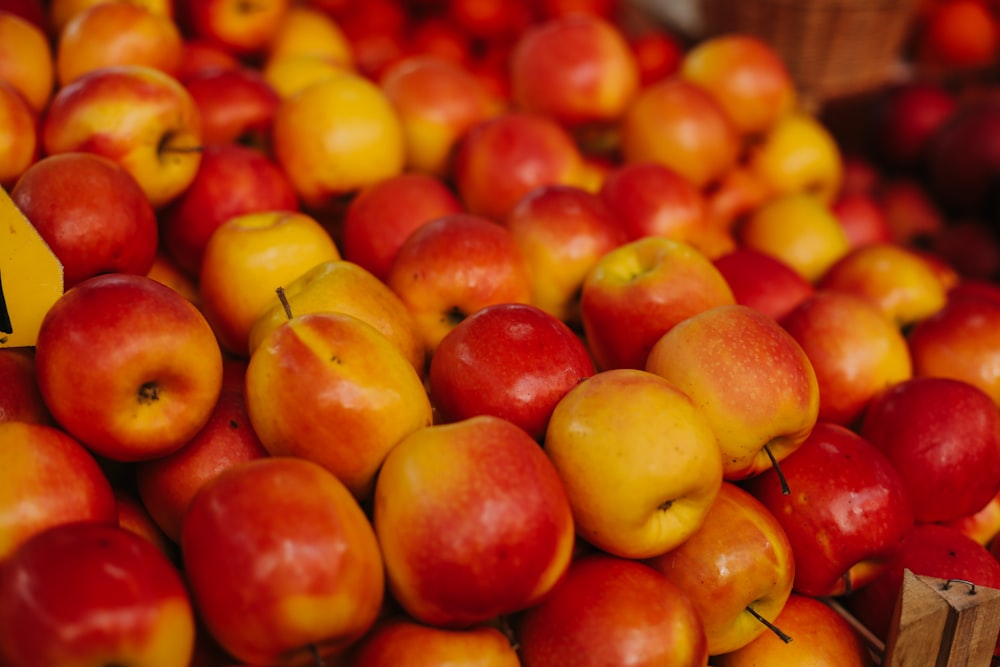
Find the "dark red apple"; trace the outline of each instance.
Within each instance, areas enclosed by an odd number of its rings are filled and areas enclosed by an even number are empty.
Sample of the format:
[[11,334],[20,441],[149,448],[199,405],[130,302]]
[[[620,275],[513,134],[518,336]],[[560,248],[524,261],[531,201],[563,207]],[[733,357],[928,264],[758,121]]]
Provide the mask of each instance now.
[[737,303],[753,307],[778,320],[782,318],[815,291],[813,285],[798,272],[781,260],[769,254],[747,247],[739,247],[714,259],[713,263],[726,280],[732,290]]
[[888,242],[892,240],[892,231],[890,227],[888,218],[874,195],[870,193],[857,192],[840,194],[831,204],[831,209],[846,234],[850,247],[854,248],[872,243]]
[[282,99],[260,70],[247,66],[230,68],[209,68],[196,72],[185,78],[184,85],[199,109],[202,125],[202,140],[205,145],[217,143],[235,142],[261,147],[269,146],[273,117]]
[[873,107],[870,125],[872,141],[880,159],[893,168],[911,169],[919,166],[924,157],[923,153],[930,137],[948,120],[958,107],[958,101],[954,94],[939,84],[926,80],[911,80],[884,90]]
[[1000,207],[1000,109],[1000,100],[984,97],[977,101],[968,103],[956,111],[928,141],[924,163],[927,173],[927,181],[931,189],[944,205],[955,211],[970,214],[996,215]]
[[663,164],[656,162],[633,162],[616,166],[606,175],[600,190],[600,196],[621,221],[629,240],[650,236],[662,236],[689,243],[707,223],[707,204],[702,191],[678,172]]

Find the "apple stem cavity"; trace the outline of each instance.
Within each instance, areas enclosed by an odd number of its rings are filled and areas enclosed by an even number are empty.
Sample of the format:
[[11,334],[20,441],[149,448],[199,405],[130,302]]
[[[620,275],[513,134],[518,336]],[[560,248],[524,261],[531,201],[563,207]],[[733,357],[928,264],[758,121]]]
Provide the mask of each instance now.
[[769,459],[777,475],[781,486],[782,495],[790,495],[790,488],[778,462],[776,458],[768,445],[765,445],[763,448]]
[[147,405],[156,402],[159,398],[159,386],[157,382],[153,381],[149,381],[140,386],[137,395],[137,400],[140,404]]
[[758,613],[752,606],[748,605],[745,609],[749,613],[786,644],[792,642],[792,637],[784,632],[778,627]]
[[276,288],[276,293],[279,300],[284,310],[287,319],[291,320],[293,316],[291,308],[283,287],[280,286]]

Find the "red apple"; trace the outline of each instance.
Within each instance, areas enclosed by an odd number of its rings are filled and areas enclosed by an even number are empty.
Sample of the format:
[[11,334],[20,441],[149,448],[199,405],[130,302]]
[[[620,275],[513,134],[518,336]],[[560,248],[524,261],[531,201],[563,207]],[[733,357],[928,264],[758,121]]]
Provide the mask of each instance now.
[[199,110],[204,145],[233,142],[264,148],[270,145],[271,127],[280,102],[278,93],[259,70],[249,66],[205,69],[185,77],[183,84]]
[[31,109],[21,93],[11,84],[0,78],[0,187],[9,190],[30,166],[39,159],[41,152],[40,124],[38,115]]
[[854,248],[871,243],[889,242],[893,240],[892,231],[887,217],[874,194],[858,192],[859,193],[842,193],[831,203],[830,208],[846,234],[850,247]]
[[271,39],[277,32],[291,4],[291,0],[262,0],[253,3],[233,2],[226,0],[175,0],[178,20],[186,35],[220,45],[238,58],[259,55],[265,51]]
[[187,667],[192,655],[195,639],[194,611],[181,574],[162,552],[144,538],[116,526],[79,522],[53,527],[29,540],[0,565],[0,660],[9,667],[56,666],[74,664],[143,664],[167,667]]
[[616,215],[624,229],[629,240],[650,236],[660,236],[691,243],[708,223],[707,202],[701,191],[677,171],[660,163],[652,162],[635,162],[616,166],[605,176],[600,189],[600,196]]
[[0,422],[16,421],[51,425],[52,420],[38,387],[35,366],[35,354],[33,348],[0,348],[0,376],[5,380],[0,386]]
[[536,440],[542,440],[554,406],[569,389],[595,372],[589,353],[581,340],[561,321],[533,305],[513,303],[487,306],[462,321],[443,338],[431,359],[428,379],[431,398],[437,410],[437,420],[452,422],[483,414],[501,417],[521,427]]
[[428,665],[480,665],[484,667],[521,667],[516,651],[509,638],[497,627],[485,624],[461,629],[440,628],[420,623],[402,614],[395,614],[382,619],[348,651],[347,663],[352,667],[420,667]]
[[928,141],[924,163],[930,188],[944,205],[956,211],[968,214],[982,214],[995,216],[1000,208],[996,200],[997,181],[1000,176],[1000,103],[990,98],[985,98],[964,105],[949,118]]
[[910,177],[897,177],[882,181],[875,191],[875,196],[887,219],[893,240],[899,243],[908,244],[924,242],[938,233],[945,223],[945,217],[940,207],[922,182]]
[[744,487],[766,506],[784,528],[792,547],[796,565],[794,589],[801,594],[815,596],[840,595],[868,584],[884,565],[890,551],[913,524],[914,518],[909,491],[891,461],[869,442],[846,428],[829,422],[819,422],[801,446],[781,463],[781,470],[792,493],[783,495],[778,471],[772,469],[746,481]]
[[117,525],[121,528],[132,532],[153,544],[157,549],[171,560],[176,557],[175,546],[154,521],[138,496],[131,488],[123,485],[113,487],[117,511]]
[[814,292],[814,286],[790,266],[776,257],[748,247],[739,247],[714,259],[713,263],[729,285],[737,303],[753,307],[777,320],[781,319]]
[[641,562],[600,553],[580,556],[572,562],[565,577],[545,600],[514,618],[514,631],[522,667],[595,667],[603,665],[702,667],[708,659],[708,648],[703,625],[693,604],[684,591],[656,570]]
[[928,141],[956,110],[959,105],[956,95],[942,85],[930,80],[913,80],[887,88],[879,94],[872,108],[869,129],[875,150],[882,161],[891,167],[912,170],[917,169],[923,164]]

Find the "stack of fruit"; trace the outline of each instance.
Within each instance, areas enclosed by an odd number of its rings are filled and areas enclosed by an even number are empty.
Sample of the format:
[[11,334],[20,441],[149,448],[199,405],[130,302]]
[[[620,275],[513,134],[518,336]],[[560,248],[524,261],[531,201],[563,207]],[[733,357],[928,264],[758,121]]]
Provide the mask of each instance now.
[[[0,1],[0,186],[61,263],[65,290],[46,311],[30,347],[0,347],[0,662],[4,667],[312,665],[870,665],[877,657],[865,639],[888,637],[903,571],[1000,587],[1000,308],[996,141],[957,120],[967,97],[895,89],[875,114],[879,155],[851,155],[821,118],[802,109],[785,65],[766,43],[738,32],[688,43],[613,0],[300,0]],[[982,160],[965,157],[970,134],[982,143]],[[7,289],[26,276],[3,274]]]

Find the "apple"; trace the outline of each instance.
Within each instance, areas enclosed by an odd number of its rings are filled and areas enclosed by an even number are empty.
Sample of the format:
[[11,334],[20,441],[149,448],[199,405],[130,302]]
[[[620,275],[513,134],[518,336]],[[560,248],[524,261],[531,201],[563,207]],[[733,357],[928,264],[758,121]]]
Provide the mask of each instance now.
[[818,382],[810,360],[798,342],[774,319],[749,306],[728,303],[697,313],[678,323],[657,340],[647,357],[645,369],[662,377],[688,396],[711,426],[721,450],[724,478],[731,481],[749,478],[770,469],[798,449],[810,434],[817,420],[820,398]]
[[640,90],[638,64],[623,31],[612,18],[584,12],[539,20],[519,35],[514,43],[510,63],[512,102],[521,109],[553,118],[578,136],[585,137],[589,132],[605,130],[616,125]]
[[181,270],[171,258],[167,257],[165,253],[158,249],[151,269],[144,275],[169,287],[191,302],[200,309],[200,298],[194,278]]
[[405,615],[397,613],[382,619],[348,650],[347,663],[352,667],[380,667],[388,665],[399,667],[421,667],[426,665],[465,664],[487,667],[521,667],[517,654],[508,637],[497,627],[485,624],[464,628],[443,628],[422,624]]
[[872,397],[887,387],[912,377],[914,369],[907,342],[898,326],[873,304],[860,296],[836,290],[817,290],[779,321],[805,351],[815,371],[820,391],[819,420],[850,426],[855,425]]
[[[200,164],[202,143],[199,112],[192,98],[178,81],[162,71],[141,65],[122,65],[90,71],[58,89],[50,102],[41,127],[42,146],[47,154],[81,151],[97,153],[118,162],[136,179],[154,207],[158,208],[168,203],[190,185]],[[121,120],[121,109],[128,109],[128,123]]]
[[882,181],[875,191],[876,200],[887,218],[892,240],[898,243],[908,245],[926,243],[940,232],[945,224],[945,216],[939,204],[931,195],[924,183],[912,177],[895,177]]
[[913,502],[916,520],[922,522],[946,522],[974,513],[985,506],[1000,490],[1000,481],[995,472],[1000,466],[1000,414],[994,401],[985,391],[969,383],[945,377],[915,377],[891,386],[872,399],[867,408],[859,432],[883,452],[899,472]]
[[176,75],[177,79],[183,84],[190,78],[203,72],[209,71],[217,68],[224,69],[238,68],[242,64],[239,59],[220,45],[195,38],[187,37],[182,44],[182,59]]
[[[723,482],[708,510],[700,529],[673,549],[644,561],[662,574],[682,591],[693,604],[705,630],[709,654],[714,656],[740,649],[769,630],[791,594],[796,567],[790,542],[777,518],[752,495],[732,482]],[[781,628],[774,628],[775,633],[782,633]]]
[[91,521],[113,524],[117,521],[116,506],[111,484],[90,452],[76,440],[55,426],[19,421],[2,421],[0,427],[0,456],[4,462],[1,471],[3,494],[0,498],[0,562],[6,560],[28,538],[53,526],[69,522]]
[[758,176],[752,172],[745,164],[739,163],[722,175],[719,181],[703,191],[706,202],[707,215],[711,224],[732,234],[743,219],[767,201],[770,197],[770,193]]
[[813,284],[838,260],[849,252],[850,246],[846,232],[829,206],[813,195],[801,191],[773,197],[752,212],[739,226],[736,232],[740,245],[772,255],[790,266]]
[[625,243],[628,239],[618,217],[599,195],[577,186],[556,184],[539,186],[522,197],[514,207],[503,223],[521,249],[528,263],[532,287],[531,303],[575,328],[579,327],[579,308],[580,290],[586,276],[605,253]]
[[280,99],[288,99],[311,85],[336,76],[345,72],[354,72],[349,66],[327,57],[308,55],[290,55],[267,60],[260,72],[264,80]]
[[692,315],[715,306],[734,303],[734,296],[725,279],[708,258],[688,244],[663,237],[652,236],[628,242],[604,254],[585,278],[581,289],[580,310],[585,338],[599,369],[626,368],[642,369],[654,343],[673,326]]
[[[313,216],[296,210],[267,210],[237,215],[226,220],[210,235],[204,249],[198,277],[199,292],[203,310],[224,349],[233,354],[245,358],[249,356],[249,333],[255,322],[274,299],[276,289],[289,283],[322,262],[340,259],[339,251],[329,233]],[[233,289],[235,280],[240,280],[240,289]]]
[[308,87],[296,95],[282,100],[276,112],[272,126],[272,148],[277,161],[286,172],[304,205],[313,209],[325,208],[342,195],[349,195],[368,185],[403,172],[406,157],[405,138],[399,116],[386,96],[376,84],[357,73],[345,71]]
[[742,245],[714,259],[713,263],[730,286],[736,303],[752,307],[777,320],[781,319],[816,290],[813,285],[787,263],[772,255]]
[[48,34],[42,27],[23,16],[0,4],[0,78],[20,93],[34,115],[42,114],[54,92],[55,80],[55,64]]
[[765,185],[773,197],[798,193],[808,193],[827,203],[831,202],[839,192],[843,181],[843,159],[838,143],[831,130],[818,118],[801,108],[783,116],[752,148],[746,160],[750,169]]
[[782,118],[793,112],[798,101],[795,84],[781,56],[770,43],[753,34],[730,33],[710,37],[700,40],[685,52],[679,64],[679,75],[707,91],[720,105],[742,135],[749,140],[763,135],[773,128]]
[[842,163],[843,173],[838,197],[846,195],[861,194],[875,195],[877,191],[890,177],[885,172],[882,165],[878,163],[876,159],[858,149],[845,148],[842,154]]
[[385,279],[386,284],[400,297],[414,317],[426,350],[432,354],[444,336],[465,318],[486,306],[499,303],[530,303],[532,292],[531,277],[524,254],[508,229],[486,218],[468,213],[458,213],[437,218],[424,224],[411,233],[400,246]]
[[21,176],[10,191],[11,199],[38,232],[62,265],[64,287],[68,289],[88,278],[104,273],[147,274],[154,262],[159,241],[156,212],[140,185],[125,167],[111,159],[94,153],[68,152],[44,157],[33,163]]
[[383,556],[389,591],[402,608],[414,619],[433,626],[463,628],[534,606],[546,597],[568,569],[574,549],[574,516],[558,472],[541,448],[523,429],[501,418],[483,415],[448,424],[433,425],[410,433],[390,450],[378,475],[373,504],[373,524]]
[[460,213],[464,210],[456,194],[443,178],[419,171],[407,171],[371,184],[357,193],[346,206],[340,232],[340,247],[344,258],[363,267],[381,280],[385,280],[396,253],[409,234],[424,223],[443,216]]
[[237,143],[262,150],[269,158],[273,125],[281,100],[279,93],[259,69],[246,65],[241,66],[206,69],[190,74],[182,83],[198,109],[201,120],[201,133],[204,146],[216,144]]
[[522,667],[584,667],[606,665],[701,667],[707,663],[708,649],[705,633],[699,616],[688,596],[668,579],[644,563],[600,553],[592,553],[574,559],[563,579],[545,600],[514,617],[513,625]]
[[941,523],[957,528],[961,532],[981,544],[989,546],[1000,532],[1000,490],[996,495],[981,508],[971,513]]
[[484,414],[503,418],[519,426],[539,442],[544,438],[549,419],[557,403],[571,389],[596,371],[584,342],[565,323],[532,304],[506,303],[487,306],[472,314],[457,325],[441,340],[429,363],[428,386],[438,422],[453,422]]
[[462,31],[460,27],[443,15],[429,13],[416,22],[406,36],[405,52],[407,56],[418,55],[429,55],[462,65],[468,65],[472,60],[472,39]]
[[794,590],[804,595],[819,596],[840,596],[867,585],[884,567],[890,552],[915,521],[910,490],[890,459],[874,444],[845,427],[828,422],[819,422],[799,448],[782,462],[781,470],[792,493],[783,495],[776,470],[770,470],[745,482],[743,486],[768,509],[782,526],[790,542],[796,565]]
[[220,647],[239,661],[252,664],[275,664],[314,657],[318,660],[343,650],[372,627],[382,605],[385,582],[382,560],[371,523],[346,487],[332,474],[314,462],[294,457],[269,457],[241,463],[210,480],[195,497],[183,519],[181,545],[184,572],[200,617]]
[[995,62],[1000,46],[1000,29],[997,25],[995,7],[981,0],[949,0],[945,2],[929,3],[914,30],[913,58],[923,71],[959,72],[988,67]]
[[388,339],[411,364],[419,375],[423,376],[426,365],[426,353],[413,316],[402,301],[386,284],[358,265],[345,260],[330,260],[317,265],[283,287],[283,298],[274,298],[254,322],[249,334],[249,348],[251,355],[273,331],[289,319],[288,310],[295,316],[315,312],[338,312],[354,316],[371,325]]
[[932,237],[925,251],[938,257],[946,264],[963,277],[993,280],[1000,276],[1000,237],[997,230],[996,224],[984,218],[961,218],[953,220]]
[[472,37],[496,43],[523,33],[532,21],[533,5],[526,0],[445,0],[447,16]]
[[292,4],[291,0],[260,0],[252,3],[232,2],[228,0],[174,0],[178,23],[188,36],[218,44],[239,58],[258,56],[266,52],[268,45],[277,33]]
[[774,623],[794,639],[790,642],[785,642],[772,633],[764,633],[740,649],[715,657],[712,664],[718,667],[753,667],[761,665],[810,665],[814,667],[874,667],[875,663],[861,633],[835,609],[819,599],[792,592]]
[[371,325],[355,316],[334,312],[317,312],[296,315],[266,336],[250,358],[246,374],[246,404],[250,422],[265,448],[274,456],[296,456],[316,462],[331,472],[362,502],[369,500],[374,489],[376,476],[387,454],[407,435],[432,424],[432,407],[421,377],[396,345]]
[[408,170],[440,177],[450,176],[456,147],[471,128],[497,115],[502,107],[480,80],[459,63],[428,55],[416,55],[404,58],[387,68],[379,79],[379,85],[396,112],[402,125],[406,148],[406,166]]
[[0,78],[0,187],[10,190],[18,179],[40,156],[41,141],[38,118],[18,91],[4,80]]
[[43,317],[36,344],[36,367],[40,392],[57,423],[94,452],[111,460],[132,461],[160,457],[180,448],[205,425],[220,394],[222,379],[222,354],[212,330],[200,311],[179,293],[148,277],[128,274],[106,274],[86,279],[64,293]]
[[928,141],[955,112],[959,105],[958,99],[954,93],[938,82],[926,79],[908,81],[885,88],[877,97],[870,111],[869,132],[875,146],[875,152],[883,163],[897,169],[918,170],[924,162]]
[[52,425],[52,420],[38,387],[35,369],[35,353],[31,347],[0,348],[0,375],[6,379],[0,387],[0,423],[13,421]]
[[538,186],[555,184],[582,185],[584,173],[582,152],[569,132],[551,116],[514,109],[508,109],[469,128],[456,145],[451,172],[460,199],[468,212],[499,222],[503,221],[521,198]]
[[626,558],[649,558],[679,546],[701,527],[717,494],[723,478],[722,455],[708,419],[681,390],[657,374],[635,369],[615,369],[598,372],[569,390],[554,407],[542,445],[561,476],[571,502],[578,536],[598,549]]
[[839,222],[847,237],[849,246],[853,248],[873,243],[885,243],[894,241],[888,217],[873,192],[842,192],[830,203],[830,209]]
[[655,161],[674,170],[698,188],[703,188],[718,181],[737,164],[742,143],[739,131],[720,104],[704,89],[684,78],[678,73],[642,88],[626,110],[620,122],[621,154],[626,163]]
[[353,55],[350,43],[333,14],[326,12],[314,2],[308,3],[293,3],[286,10],[277,28],[267,43],[264,58],[264,67],[280,59],[306,57],[321,58],[349,68],[353,66]]
[[32,537],[0,565],[0,660],[10,667],[79,664],[145,664],[166,667],[186,667],[192,655],[195,641],[195,613],[181,574],[165,555],[146,539],[116,526],[81,521],[53,527]]
[[59,32],[55,47],[55,70],[59,86],[64,86],[83,74],[103,67],[123,65],[142,65],[162,71],[171,76],[177,76],[183,55],[183,37],[178,26],[171,17],[131,2],[105,2],[93,5],[74,15]]
[[[663,26],[653,25],[626,35],[638,68],[641,89],[678,71],[686,47],[679,35]],[[575,0],[566,0],[571,3]]]
[[163,532],[154,521],[138,496],[133,490],[124,486],[113,486],[117,512],[117,524],[120,528],[130,531],[148,541],[173,562],[176,557],[175,546]]
[[[94,5],[104,2],[104,0],[47,0],[45,4],[48,15],[48,24],[50,32],[54,38],[58,36],[69,22],[77,15],[85,11]],[[129,2],[171,19],[175,18],[173,0],[126,0]]]
[[702,191],[679,172],[659,162],[632,162],[614,166],[604,178],[598,194],[616,215],[629,240],[652,236],[660,236],[690,243],[697,239],[700,232],[708,224],[707,203]]

